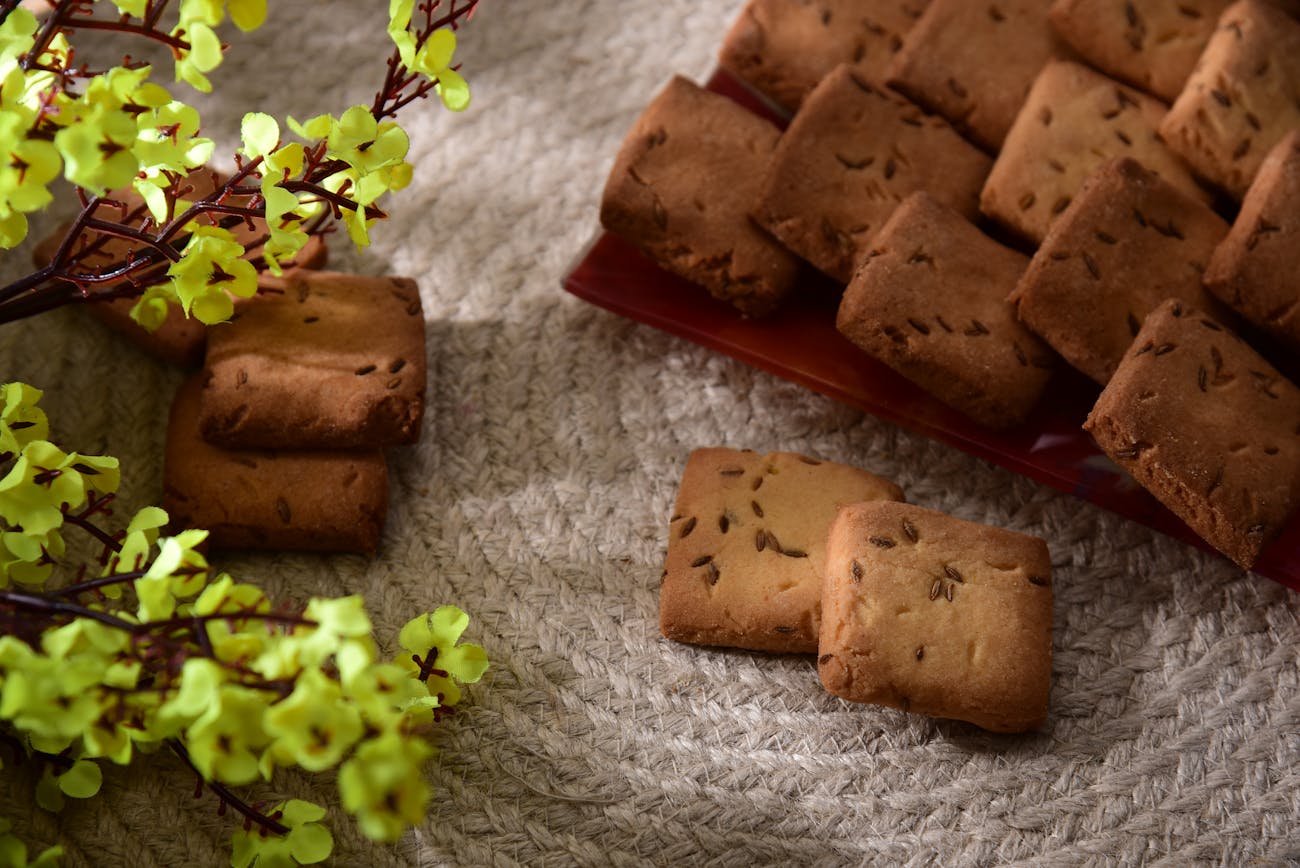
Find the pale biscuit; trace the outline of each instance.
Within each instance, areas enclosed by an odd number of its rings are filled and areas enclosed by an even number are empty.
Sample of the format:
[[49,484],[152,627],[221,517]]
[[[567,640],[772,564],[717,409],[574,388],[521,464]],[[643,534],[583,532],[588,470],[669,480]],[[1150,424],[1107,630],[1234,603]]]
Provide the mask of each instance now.
[[1000,147],[1042,66],[1058,53],[1056,40],[1046,20],[1050,0],[1004,0],[995,4],[973,3],[968,0],[933,0],[892,60],[887,75],[889,85],[930,111],[938,113],[982,147],[994,153]]
[[1084,424],[1104,451],[1205,540],[1242,567],[1249,570],[1265,546],[1280,532],[1300,502],[1300,392],[1250,347],[1217,322],[1172,299],[1152,312]]
[[172,404],[164,455],[162,508],[169,514],[171,529],[198,528],[209,530],[209,544],[220,549],[260,549],[371,553],[379,546],[388,506],[387,468],[381,449],[353,451],[225,450],[206,442],[198,430],[198,407],[202,385],[197,374],[181,385]]
[[1198,174],[1239,200],[1245,193],[1268,152],[1291,130],[1300,128],[1300,23],[1275,7],[1258,0],[1243,0],[1227,8],[1185,87],[1159,128],[1164,139]]
[[604,189],[599,217],[606,229],[632,242],[663,268],[703,287],[749,316],[759,316],[773,311],[791,290],[799,269],[798,260],[751,221],[749,211],[758,194],[758,184],[779,138],[777,127],[723,96],[704,90],[684,78],[674,77],[641,115],[622,144]]
[[901,491],[893,483],[857,468],[782,452],[765,454],[721,448],[695,450],[687,462],[670,527],[660,606],[661,630],[666,637],[683,642],[777,652],[814,653],[817,648],[827,529],[840,506],[860,501],[902,499]]
[[1006,140],[981,195],[982,212],[1033,243],[1041,242],[1052,222],[1064,211],[1085,180],[1099,165],[1115,157],[1130,156],[1190,195],[1208,201],[1209,196],[1199,188],[1184,165],[1162,144],[1156,130],[1165,112],[1164,104],[1074,62],[1052,61],[1040,73]]
[[848,700],[883,705],[926,715],[967,721],[996,732],[1019,732],[1040,727],[1047,715],[1051,676],[1052,626],[1051,561],[1046,543],[1036,537],[961,520],[923,508],[897,503],[862,503],[842,508],[829,533],[818,663],[821,680],[829,691]]
[[793,113],[819,81],[841,63],[851,63],[866,80],[881,81],[892,56],[901,48],[903,38],[927,5],[927,0],[815,0],[811,2],[792,2],[788,0],[749,0],[726,35],[720,54],[720,64],[782,107]]
[[1285,137],[1267,157],[1248,193],[1230,233],[1214,253],[1205,277],[1208,289],[1253,324],[1288,346],[1292,351],[1300,353],[1300,235],[1300,130]]
[[1006,299],[1030,261],[1023,255],[996,243],[959,215],[920,192],[903,203],[883,229],[845,293],[838,312],[837,327],[851,341],[924,389],[987,428],[1007,428],[1022,422],[1038,400],[1055,365],[1052,352],[1017,320]]
[[1228,225],[1204,203],[1190,197],[1127,157],[1099,167],[1052,227],[1010,299],[1019,318],[1071,364],[1103,385],[1108,381],[1148,313],[1167,298],[1180,298],[1192,306],[1217,313],[1217,304],[1202,288],[1202,276],[1215,248],[1228,231]]
[[362,276],[332,272],[297,270],[280,279],[263,278],[260,295],[241,304],[232,320],[210,329],[200,416],[201,431],[212,443],[230,448],[341,449],[380,447],[413,443],[419,438],[427,382],[424,321],[418,287],[410,278]]
[[901,200],[921,189],[973,219],[978,213],[978,194],[992,161],[942,119],[925,113],[896,94],[864,80],[846,64],[827,76],[814,90],[781,139],[762,185],[754,218],[787,246],[834,279],[846,284],[874,236]]

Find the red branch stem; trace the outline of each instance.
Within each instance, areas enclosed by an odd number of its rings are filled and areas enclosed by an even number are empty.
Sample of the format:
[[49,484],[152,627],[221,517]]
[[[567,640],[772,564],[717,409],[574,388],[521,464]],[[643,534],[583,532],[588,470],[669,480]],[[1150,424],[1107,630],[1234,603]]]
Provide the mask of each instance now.
[[144,636],[155,633],[163,633],[184,627],[200,627],[210,622],[256,620],[272,624],[315,627],[319,623],[304,617],[285,613],[248,611],[233,613],[228,612],[185,616],[155,621],[135,623],[108,613],[39,593],[8,590],[0,590],[0,605],[36,614],[48,615],[58,619],[88,618],[136,636]]
[[176,755],[185,762],[211,791],[226,805],[236,811],[248,820],[279,836],[290,834],[290,829],[254,808],[236,795],[223,784],[206,779],[195,765],[184,745],[177,738],[167,739],[167,744]]

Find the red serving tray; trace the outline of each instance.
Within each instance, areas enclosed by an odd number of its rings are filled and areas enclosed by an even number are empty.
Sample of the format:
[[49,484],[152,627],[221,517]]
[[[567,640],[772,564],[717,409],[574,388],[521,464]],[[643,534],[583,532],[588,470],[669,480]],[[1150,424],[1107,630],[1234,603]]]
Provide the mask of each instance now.
[[[830,283],[811,276],[778,315],[766,319],[750,320],[698,287],[659,268],[625,240],[601,232],[562,282],[565,290],[586,301],[712,349],[1055,488],[1211,552],[1210,547],[1102,453],[1081,426],[1100,390],[1094,382],[1069,369],[1057,372],[1044,400],[1024,425],[1006,433],[986,430],[924,393],[894,371],[871,358],[838,333],[834,323],[840,292]],[[1253,571],[1300,591],[1300,520],[1293,520],[1261,557]],[[770,116],[770,112],[740,85],[718,73],[708,86]]]

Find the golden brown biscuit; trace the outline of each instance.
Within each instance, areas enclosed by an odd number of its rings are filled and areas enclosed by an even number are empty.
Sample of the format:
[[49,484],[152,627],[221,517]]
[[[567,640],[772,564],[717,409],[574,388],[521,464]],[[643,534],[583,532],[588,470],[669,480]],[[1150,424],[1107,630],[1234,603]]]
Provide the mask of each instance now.
[[841,63],[851,63],[866,80],[881,81],[891,58],[899,50],[903,38],[928,3],[924,0],[750,0],[725,37],[719,63],[788,111],[794,112],[817,83]]
[[1053,367],[1053,354],[1041,341],[1016,320],[1007,297],[1028,264],[1028,258],[991,240],[966,220],[921,192],[904,202],[883,229],[845,293],[838,312],[837,327],[851,341],[943,401],[990,428],[1008,428],[1024,420],[1041,395]]
[[1166,102],[1176,100],[1213,30],[1220,14],[1233,0],[1059,0],[1050,9],[1050,21],[1062,38],[1085,60],[1106,74],[1122,80]]
[[884,705],[931,716],[964,720],[996,732],[1021,732],[1041,725],[1047,714],[1051,675],[1052,621],[1051,563],[1046,543],[1036,537],[969,522],[915,506],[882,502],[850,505],[841,510],[829,532],[818,663],[821,680],[829,691],[848,700]]
[[682,77],[675,77],[645,110],[624,141],[608,178],[601,204],[601,223],[609,230],[629,240],[663,268],[703,287],[748,315],[759,316],[773,311],[791,290],[798,271],[798,260],[752,222],[748,214],[758,190],[758,183],[780,136],[776,127],[723,96],[703,90]]
[[386,463],[379,449],[355,451],[230,451],[211,445],[198,433],[198,407],[202,386],[200,376],[195,374],[178,390],[171,409],[164,460],[162,505],[173,529],[206,528],[212,547],[227,549],[268,549],[371,553],[378,548],[386,515],[388,499]]
[[1162,144],[1156,131],[1166,109],[1162,103],[1076,63],[1055,61],[1048,64],[1037,79],[1004,144],[981,195],[982,212],[1030,241],[1041,242],[1052,222],[1066,209],[1086,178],[1108,159],[1130,156],[1192,196],[1208,201],[1184,165]]
[[1104,451],[1205,540],[1245,569],[1250,569],[1267,543],[1278,534],[1300,501],[1300,392],[1251,348],[1217,322],[1173,299],[1151,313],[1084,425]]
[[199,422],[205,438],[227,448],[340,449],[384,447],[415,442],[420,434],[426,379],[424,320],[418,288],[410,278],[372,277],[331,272],[298,270],[281,279],[263,278],[259,295],[241,304],[231,321],[210,328]]
[[694,644],[729,646],[765,651],[815,653],[820,620],[820,598],[827,530],[840,505],[874,499],[901,500],[901,492],[893,483],[857,468],[781,452],[764,455],[720,447],[693,451],[686,465],[670,529],[660,608],[661,628],[665,637]]
[[1202,276],[1217,244],[1228,231],[1228,225],[1205,204],[1189,196],[1128,158],[1120,158],[1097,169],[1052,227],[1010,299],[1019,318],[1077,369],[1104,385],[1112,375],[1148,313],[1167,298],[1180,298],[1192,306],[1214,312],[1218,305],[1202,288]]
[[782,138],[761,187],[754,218],[784,244],[834,279],[847,283],[871,240],[905,196],[922,189],[971,218],[977,214],[979,190],[991,164],[988,157],[958,135],[943,119],[926,114],[896,94],[863,80],[853,69],[844,64],[818,84]]
[[1268,152],[1290,131],[1300,127],[1300,23],[1263,0],[1242,0],[1225,10],[1192,75],[1159,128],[1166,142],[1201,176],[1238,199],[1244,195]]
[[1215,252],[1205,278],[1208,289],[1253,324],[1300,353],[1300,270],[1297,258],[1300,253],[1300,130],[1285,137],[1267,157],[1248,192],[1232,229]]
[[932,0],[892,61],[887,72],[888,83],[921,106],[942,116],[987,151],[997,152],[1040,70],[1057,52],[1057,41],[1046,20],[1050,0],[1004,0],[995,4],[973,3],[968,0]]

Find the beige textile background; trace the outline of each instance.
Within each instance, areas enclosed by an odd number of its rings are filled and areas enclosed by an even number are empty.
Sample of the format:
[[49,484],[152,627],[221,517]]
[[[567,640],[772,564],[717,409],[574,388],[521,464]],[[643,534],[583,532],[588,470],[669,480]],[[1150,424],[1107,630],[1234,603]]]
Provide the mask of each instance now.
[[[494,667],[438,737],[443,752],[430,772],[438,793],[427,822],[393,846],[370,846],[339,813],[335,866],[521,865],[1156,864],[1284,864],[1300,860],[1300,595],[1094,508],[687,343],[584,305],[559,291],[560,275],[594,232],[599,192],[623,132],[671,72],[703,78],[740,0],[490,0],[463,33],[461,54],[476,102],[460,117],[425,103],[404,112],[418,173],[364,253],[333,245],[338,268],[417,277],[427,314],[430,407],[421,444],[392,455],[392,510],[378,558],[243,554],[221,564],[293,597],[364,592],[384,643],[412,613],[455,601],[473,615],[467,638],[485,645]],[[810,659],[697,649],[665,642],[657,632],[657,586],[676,481],[690,449],[710,445],[794,450],[863,466],[897,480],[912,502],[1046,537],[1054,558],[1056,598],[1051,720],[1040,734],[1009,738],[883,709],[850,705],[823,693]],[[164,416],[178,377],[71,310],[0,328],[0,376],[41,386],[58,435],[67,446],[122,457],[128,506],[158,499]],[[245,109],[302,117],[369,99],[382,76],[383,0],[277,0],[265,30],[234,41],[214,98],[202,99],[208,131],[228,154]],[[31,809],[31,774],[5,763],[0,808],[34,844],[63,843],[69,866],[201,866],[225,864],[233,820],[217,816],[213,797],[193,798],[193,778],[164,754],[107,772],[103,795],[53,816]],[[332,783],[285,776],[254,795],[332,797]],[[25,250],[0,258],[0,277],[11,279],[25,267]]]

